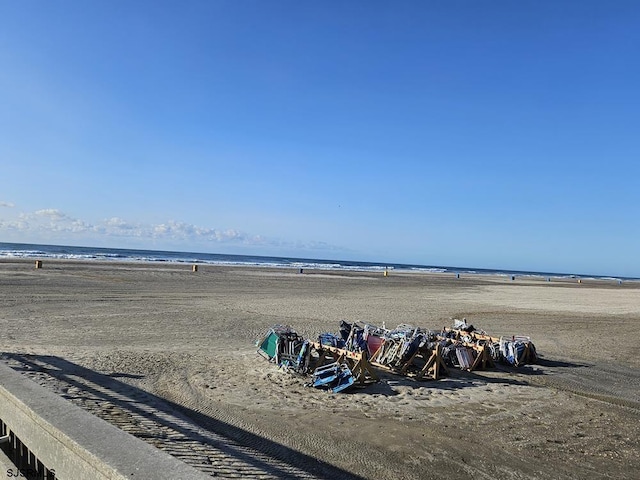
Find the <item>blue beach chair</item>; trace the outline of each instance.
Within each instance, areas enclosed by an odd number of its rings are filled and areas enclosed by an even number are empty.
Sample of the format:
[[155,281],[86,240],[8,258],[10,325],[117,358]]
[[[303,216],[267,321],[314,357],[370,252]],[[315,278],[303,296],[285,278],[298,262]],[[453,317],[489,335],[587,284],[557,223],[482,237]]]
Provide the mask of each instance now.
[[350,369],[344,364],[342,364],[340,372],[337,379],[336,385],[329,390],[333,393],[337,393],[342,391],[350,387],[355,383],[355,379]]
[[327,386],[334,382],[338,379],[340,365],[336,362],[318,368],[314,371],[313,378],[313,387],[320,387]]

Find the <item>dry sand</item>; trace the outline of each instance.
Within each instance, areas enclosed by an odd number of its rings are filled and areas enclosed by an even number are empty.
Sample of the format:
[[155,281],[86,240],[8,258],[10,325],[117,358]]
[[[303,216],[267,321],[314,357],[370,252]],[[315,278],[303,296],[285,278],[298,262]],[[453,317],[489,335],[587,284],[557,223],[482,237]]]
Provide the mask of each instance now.
[[[437,274],[399,274],[344,273],[202,266],[194,273],[188,265],[89,263],[48,261],[37,271],[30,262],[0,262],[0,345],[4,361],[66,398],[213,475],[225,478],[505,478],[638,478],[640,470],[640,348],[640,283],[597,281],[551,281]],[[462,318],[494,335],[530,335],[542,357],[538,365],[517,370],[499,369],[468,373],[453,371],[443,380],[418,382],[384,373],[379,384],[336,395],[305,387],[306,379],[283,372],[257,355],[253,342],[274,324],[289,324],[301,334],[315,338],[319,332],[336,331],[341,319],[391,326],[403,323],[435,329],[451,325],[451,317]]]

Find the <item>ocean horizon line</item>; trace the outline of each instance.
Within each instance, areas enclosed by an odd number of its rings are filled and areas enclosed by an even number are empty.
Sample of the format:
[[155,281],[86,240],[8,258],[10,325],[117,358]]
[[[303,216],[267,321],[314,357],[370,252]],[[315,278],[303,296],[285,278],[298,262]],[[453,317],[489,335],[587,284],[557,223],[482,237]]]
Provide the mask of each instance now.
[[508,269],[495,269],[476,267],[465,267],[386,262],[278,256],[215,253],[129,248],[99,247],[13,242],[0,242],[0,259],[13,258],[42,258],[95,261],[163,262],[174,263],[200,263],[217,265],[283,268],[343,270],[360,271],[377,271],[392,270],[416,272],[534,277],[573,278],[612,280],[640,280],[638,277],[586,274]]

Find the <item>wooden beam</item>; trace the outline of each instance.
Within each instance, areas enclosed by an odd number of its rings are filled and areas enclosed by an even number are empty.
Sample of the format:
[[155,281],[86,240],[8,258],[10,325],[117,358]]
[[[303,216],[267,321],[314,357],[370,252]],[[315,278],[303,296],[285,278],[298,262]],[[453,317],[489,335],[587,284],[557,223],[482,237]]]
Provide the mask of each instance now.
[[363,384],[370,382],[376,382],[380,379],[371,367],[367,352],[354,352],[340,348],[322,344],[318,342],[310,342],[310,347],[317,351],[321,359],[325,357],[325,352],[328,352],[337,363],[347,363],[357,383]]

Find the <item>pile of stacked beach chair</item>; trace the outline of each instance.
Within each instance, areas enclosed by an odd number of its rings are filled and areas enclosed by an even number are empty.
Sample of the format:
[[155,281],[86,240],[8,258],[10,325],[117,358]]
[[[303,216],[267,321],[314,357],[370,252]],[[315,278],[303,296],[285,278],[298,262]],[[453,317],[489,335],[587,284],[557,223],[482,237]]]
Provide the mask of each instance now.
[[307,340],[298,335],[290,326],[275,325],[256,343],[259,353],[282,368],[302,374],[312,374],[311,386],[326,389],[334,393],[342,391],[357,383],[361,385],[378,381],[378,377],[370,366],[367,353],[354,348],[349,338],[349,334],[345,332],[344,337],[338,334],[328,333],[321,334],[316,341]]
[[378,381],[377,369],[418,379],[438,379],[447,374],[447,368],[458,368],[469,371],[492,367],[498,362],[518,367],[536,362],[537,357],[535,347],[529,337],[492,337],[463,321],[455,320],[453,328],[445,328],[441,331],[433,331],[407,325],[401,325],[392,330],[368,324],[341,322],[337,333],[321,333],[315,341],[305,339],[288,326],[275,325],[256,343],[259,353],[282,368],[301,374],[312,375],[311,385],[335,393],[343,391],[354,385],[363,385]]
[[367,341],[370,346],[371,363],[377,367],[391,372],[421,379],[429,378],[437,379],[446,373],[446,367],[443,361],[440,343],[435,333],[431,331],[409,325],[400,325],[394,329],[390,330],[383,328],[366,325],[365,329]]
[[471,371],[480,368],[486,368],[498,363],[519,367],[525,365],[534,363],[538,360],[535,346],[529,337],[522,336],[500,337],[493,337],[480,330],[475,329],[472,325],[468,325],[465,319],[461,320],[454,320],[453,328],[444,328],[438,335],[442,342],[445,360],[448,365]]

